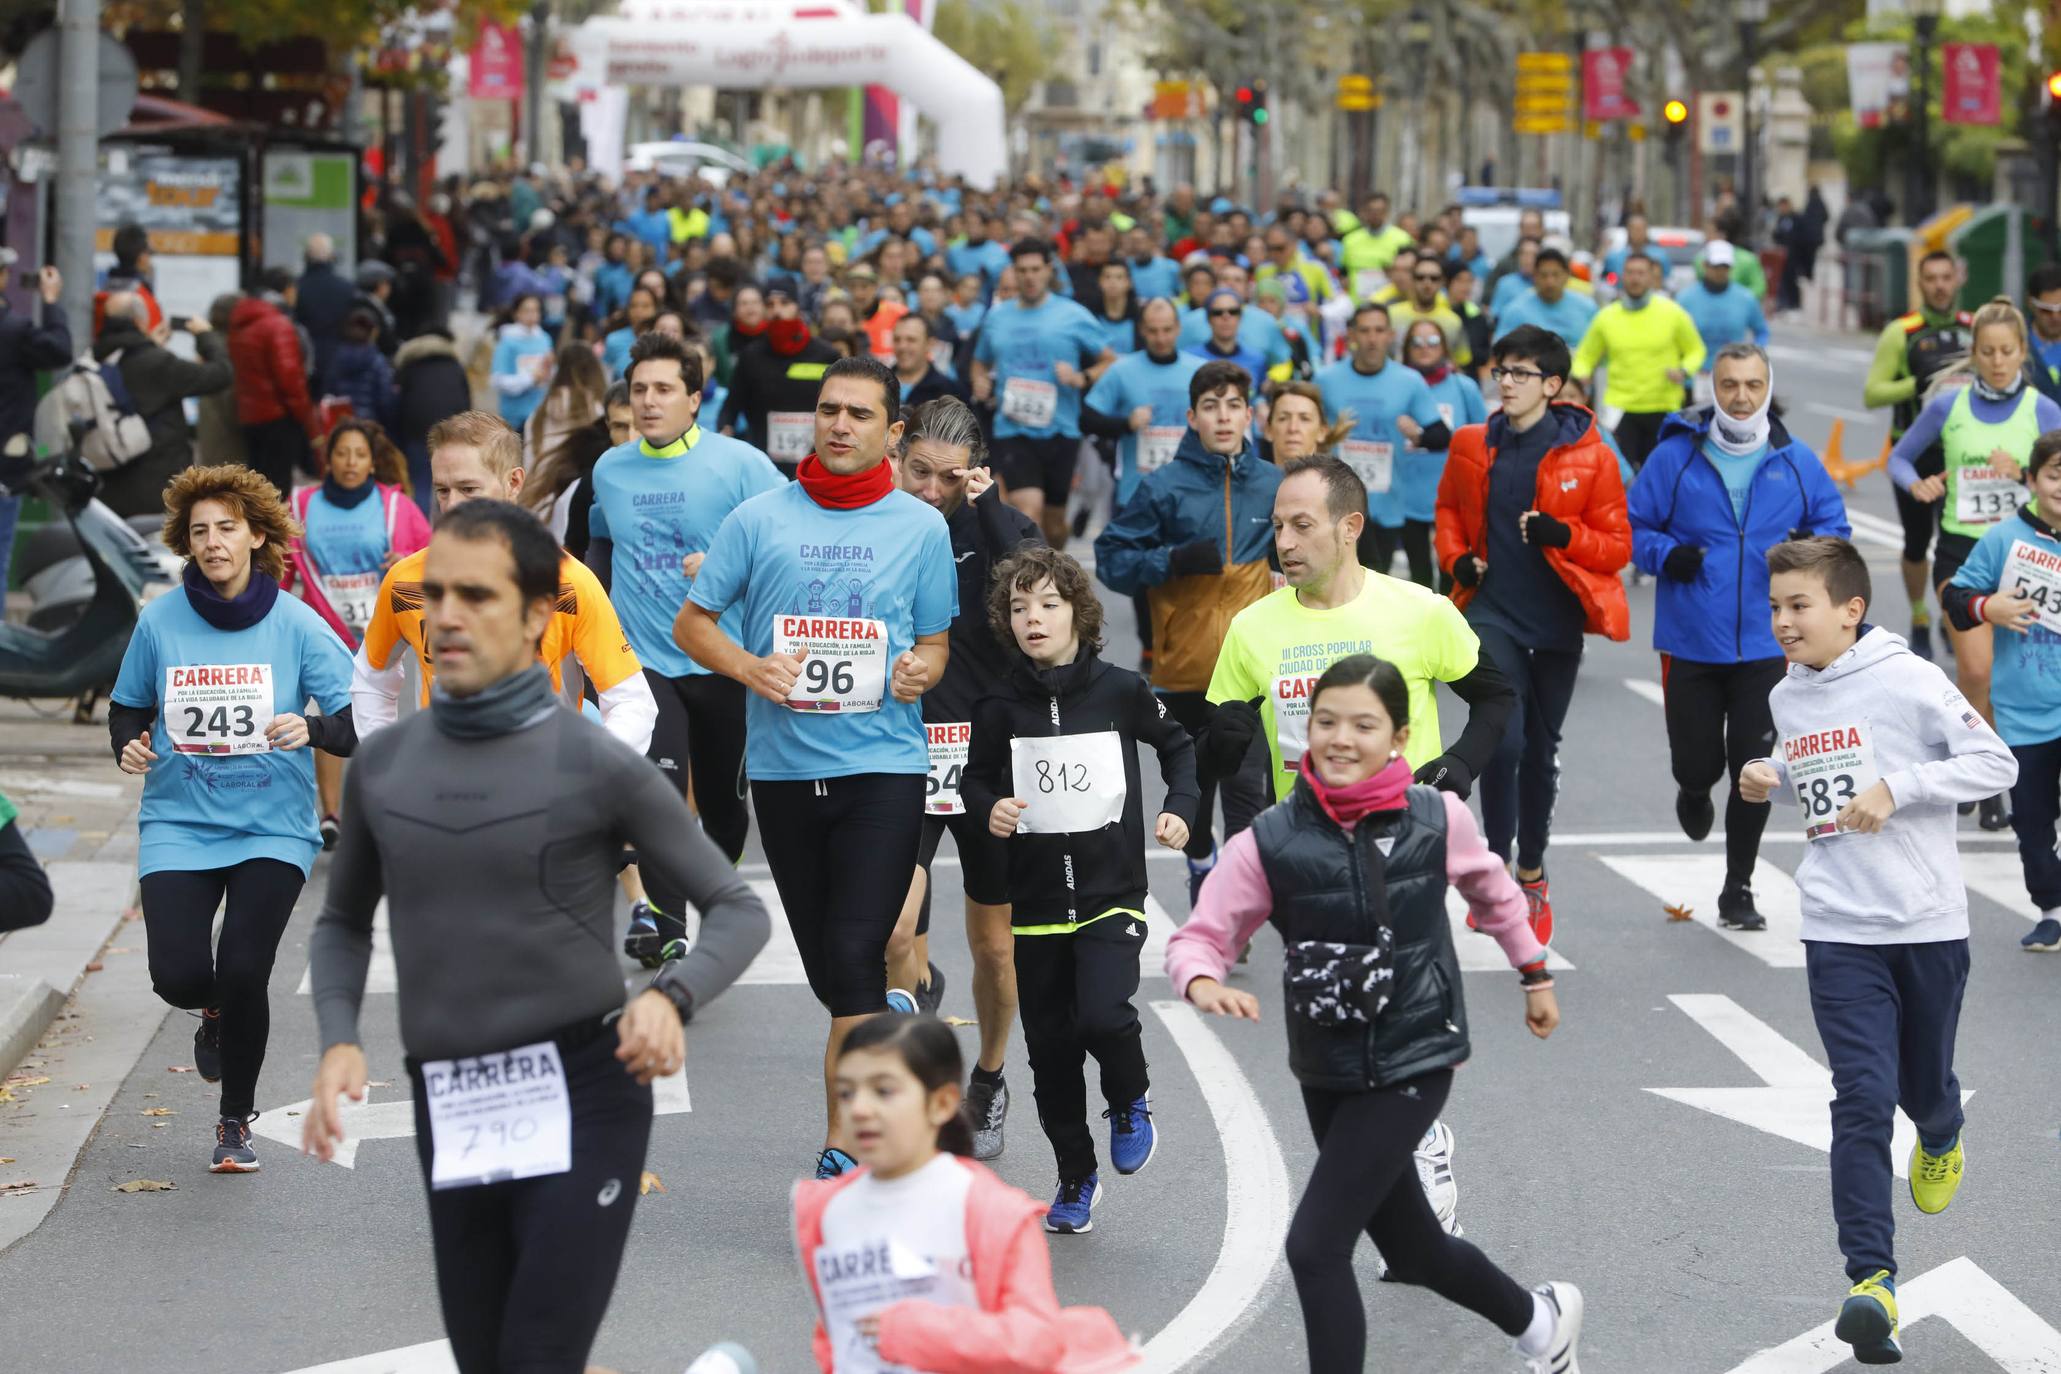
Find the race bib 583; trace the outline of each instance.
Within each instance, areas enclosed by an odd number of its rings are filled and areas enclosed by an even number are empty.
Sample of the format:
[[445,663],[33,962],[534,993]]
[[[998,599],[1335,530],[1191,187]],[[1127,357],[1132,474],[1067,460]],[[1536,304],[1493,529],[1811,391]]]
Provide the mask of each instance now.
[[1864,720],[1815,728],[1783,739],[1781,748],[1803,815],[1806,840],[1816,841],[1839,833],[1837,817],[1847,804],[1880,781],[1871,734]]

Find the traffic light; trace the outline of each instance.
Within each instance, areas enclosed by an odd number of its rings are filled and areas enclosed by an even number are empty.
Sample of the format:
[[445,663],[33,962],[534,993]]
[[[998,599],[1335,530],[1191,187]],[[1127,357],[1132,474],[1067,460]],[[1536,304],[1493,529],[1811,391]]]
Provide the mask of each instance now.
[[1672,98],[1665,102],[1663,109],[1663,116],[1671,132],[1679,131],[1686,123],[1689,116],[1689,108],[1685,102],[1677,98]]
[[1249,119],[1253,108],[1255,95],[1253,87],[1248,84],[1242,84],[1234,90],[1234,100],[1237,116],[1241,121]]
[[1250,117],[1255,126],[1265,126],[1270,118],[1267,102],[1267,83],[1264,79],[1254,82],[1252,89],[1252,105]]
[[1267,105],[1267,82],[1262,78],[1234,88],[1233,96],[1237,116],[1241,122],[1248,122],[1256,126],[1266,126],[1270,117]]

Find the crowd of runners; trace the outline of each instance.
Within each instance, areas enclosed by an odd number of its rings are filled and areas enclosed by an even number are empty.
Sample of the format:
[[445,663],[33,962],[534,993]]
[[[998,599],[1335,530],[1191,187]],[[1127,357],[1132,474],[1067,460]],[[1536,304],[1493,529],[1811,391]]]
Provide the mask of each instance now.
[[[1908,635],[1876,601],[1836,484],[1782,419],[1758,301],[1730,278],[1746,249],[1714,235],[1678,303],[1639,221],[1606,304],[1534,219],[1496,260],[1457,207],[1419,221],[1375,197],[1249,208],[1115,182],[983,192],[927,178],[774,170],[727,183],[488,182],[424,213],[395,198],[375,244],[434,221],[438,265],[498,317],[475,408],[439,415],[414,445],[359,417],[331,426],[298,481],[205,458],[164,487],[165,541],[187,561],[183,588],[148,603],[110,700],[112,752],[143,784],[140,861],[152,980],[167,1003],[196,1012],[195,1066],[222,1090],[211,1168],[253,1173],[273,956],[320,853],[332,850],[309,958],[321,1047],[305,1146],[326,1158],[369,1079],[358,1023],[383,899],[445,1321],[460,1369],[582,1369],[609,1303],[648,1150],[654,1081],[680,1069],[693,1020],[766,945],[769,915],[735,868],[755,830],[822,1020],[824,1132],[765,1165],[789,1177],[820,1362],[827,1371],[1119,1369],[1135,1357],[1110,1314],[1057,1306],[1045,1238],[1090,1233],[1100,1199],[1164,1151],[1136,1003],[1141,975],[1162,973],[1201,1012],[1281,1019],[1317,1152],[1285,1243],[1316,1372],[1366,1368],[1369,1333],[1352,1254],[1370,1236],[1389,1280],[1426,1286],[1504,1331],[1531,1374],[1575,1372],[1584,1303],[1565,1278],[1522,1287],[1462,1236],[1444,1104],[1470,1051],[1447,889],[1517,974],[1503,1008],[1544,1039],[1557,1027],[1549,853],[1565,723],[1589,637],[1630,638],[1629,581],[1650,578],[1679,826],[1702,841],[1724,810],[1724,925],[1764,932],[1751,883],[1769,818],[1808,836],[1799,873],[1811,1003],[1832,1069],[1832,1205],[1849,1284],[1836,1329],[1864,1364],[1899,1359],[1888,1152],[1898,1106],[1918,1125],[1909,1189],[1923,1212],[1951,1202],[1965,1162],[1953,1040],[1970,956],[1956,812],[2017,829],[2039,950],[2061,948],[2061,409],[2061,273],[2036,274],[2030,300],[1959,309],[1960,265],[1938,253],[1918,265],[1924,306],[1885,329],[1864,400],[1897,408],[1890,473],[1904,518]],[[951,837],[973,969],[971,1064],[943,1021],[933,860]],[[1054,1191],[1035,1203],[982,1169],[1010,1140],[1009,1045],[1018,1022]],[[1190,915],[1146,969],[1148,848],[1183,853]],[[405,331],[435,337],[450,282],[404,261]],[[1235,972],[1264,924],[1281,939],[1282,985],[1252,992]],[[1143,661],[1106,657],[1110,616],[1135,616]]]

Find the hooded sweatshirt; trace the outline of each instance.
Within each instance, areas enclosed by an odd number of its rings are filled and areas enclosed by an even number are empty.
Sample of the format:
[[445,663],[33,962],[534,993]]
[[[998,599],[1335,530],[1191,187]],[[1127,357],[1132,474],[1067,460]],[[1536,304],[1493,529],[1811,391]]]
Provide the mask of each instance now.
[[1886,784],[1897,806],[1879,834],[1834,831],[1808,842],[1798,874],[1802,939],[1854,944],[1907,944],[1967,938],[1967,900],[1956,849],[1956,805],[1995,795],[2014,784],[2018,766],[2009,749],[1938,668],[1910,652],[1902,636],[1865,624],[1855,645],[1821,671],[1792,663],[1769,699],[1780,742],[1771,763],[1783,781],[1779,799],[1807,804],[1803,826],[1829,830],[1841,806],[1879,780]]

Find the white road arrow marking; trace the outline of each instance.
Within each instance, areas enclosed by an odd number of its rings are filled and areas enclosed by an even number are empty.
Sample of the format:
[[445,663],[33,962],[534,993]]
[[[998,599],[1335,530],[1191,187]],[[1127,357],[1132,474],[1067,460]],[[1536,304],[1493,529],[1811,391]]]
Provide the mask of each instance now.
[[[1729,943],[1775,968],[1802,968],[1806,957],[1800,938],[1800,898],[1791,876],[1764,859],[1758,863],[1753,880],[1754,903],[1768,923],[1764,931],[1748,932],[1725,929],[1717,923],[1717,899],[1725,878],[1726,860],[1722,854],[1599,856],[1607,866],[1669,905],[1687,905],[1694,921]],[[1569,841],[1563,836],[1558,840],[1564,847]]]
[[[1510,966],[1500,946],[1493,938],[1467,928],[1465,921],[1467,910],[1466,900],[1456,888],[1447,887],[1446,908],[1459,966],[1463,971],[1510,972]],[[1569,970],[1575,967],[1555,950],[1549,948],[1547,962],[1548,969]]]
[[[413,1137],[416,1133],[413,1099],[356,1104],[346,1102],[341,1113],[346,1138],[336,1149],[332,1162],[353,1169],[358,1149],[365,1141]],[[309,1099],[262,1112],[252,1125],[253,1133],[299,1150]],[[691,1100],[685,1071],[653,1081],[655,1116],[691,1112]]]
[[[1668,998],[1740,1059],[1764,1086],[1752,1088],[1651,1088],[1647,1091],[1829,1154],[1831,1136],[1829,1105],[1832,1098],[1831,1073],[1799,1047],[1724,995],[1678,994]],[[1917,1133],[1901,1109],[1894,1116],[1891,1162],[1896,1177],[1907,1177],[1907,1160]],[[1973,1090],[1963,1090],[1964,1104]]]
[[[373,919],[372,944],[364,990],[368,994],[392,994],[397,992],[398,985],[390,933],[387,901],[382,898],[376,907]],[[305,970],[297,989],[298,995],[307,996],[311,991],[312,968]]]
[[2040,913],[2032,904],[2025,886],[2022,862],[2014,851],[1963,851],[1958,855],[1965,886],[1969,891],[1987,898],[2008,911],[2031,921],[2038,921]]
[[457,1374],[457,1368],[448,1340],[439,1340],[369,1355],[345,1359],[292,1371],[291,1374]]
[[[1899,1317],[1904,1332],[1927,1318],[1942,1318],[2010,1374],[2061,1374],[2061,1334],[1967,1257],[1960,1257],[1897,1286]],[[1782,1345],[1759,1352],[1727,1374],[1827,1374],[1850,1360],[1853,1349],[1835,1336],[1833,1323],[1829,1322]]]
[[1665,706],[1664,687],[1659,683],[1645,678],[1624,678],[1623,685],[1637,695],[1657,706]]

